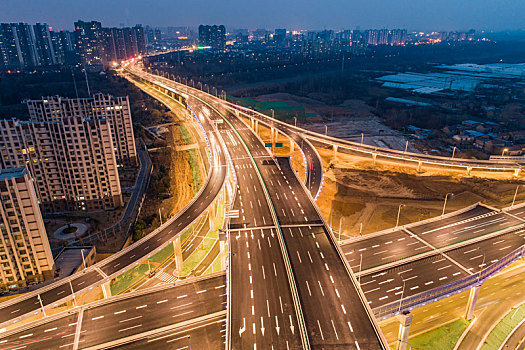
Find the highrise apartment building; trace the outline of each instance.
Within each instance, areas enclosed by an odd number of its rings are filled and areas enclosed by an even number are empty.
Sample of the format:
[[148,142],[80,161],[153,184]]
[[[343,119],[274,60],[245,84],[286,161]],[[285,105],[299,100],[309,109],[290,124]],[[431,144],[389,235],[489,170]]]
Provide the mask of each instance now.
[[27,166],[35,182],[35,190],[44,212],[81,211],[115,208],[122,205],[122,197],[110,123],[108,119],[96,118],[90,119],[80,116],[74,116],[48,121],[20,121],[16,119],[0,120],[0,148],[1,152],[0,169]]
[[9,290],[24,287],[32,283],[40,282],[47,278],[53,277],[55,268],[53,259],[32,180],[28,171],[25,166],[23,167],[0,170],[0,290]]
[[99,93],[90,98],[65,98],[57,96],[50,97],[40,100],[27,100],[27,104],[31,121],[40,122],[56,122],[68,117],[83,116],[89,119],[107,119],[110,125],[116,160],[119,165],[137,165],[137,159],[133,129],[129,101],[128,97],[115,97]]
[[31,25],[23,23],[0,23],[0,69],[11,70],[16,70],[41,66],[48,66],[60,63],[56,56],[55,49],[53,43],[53,36],[47,24],[39,24]]
[[199,25],[199,46],[209,46],[216,50],[224,50],[226,41],[225,38],[226,31],[224,25]]

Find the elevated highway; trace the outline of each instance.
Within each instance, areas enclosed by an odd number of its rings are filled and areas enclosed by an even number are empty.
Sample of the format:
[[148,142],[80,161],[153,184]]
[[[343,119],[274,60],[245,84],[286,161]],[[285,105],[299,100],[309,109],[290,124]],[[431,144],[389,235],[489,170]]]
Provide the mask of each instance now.
[[[236,150],[231,154],[236,166],[239,185],[236,199],[246,201],[240,208],[240,216],[245,212],[239,227],[233,226],[229,235],[229,240],[233,257],[231,261],[230,300],[236,300],[229,306],[239,311],[229,310],[228,338],[231,348],[255,348],[271,343],[277,349],[281,343],[272,342],[289,340],[289,344],[296,344],[298,336],[301,342],[298,348],[385,348],[383,337],[350,270],[304,185],[298,181],[287,159],[273,159],[255,133],[232,112],[224,114],[203,101],[201,109],[221,117],[225,121],[216,124],[220,131],[230,135],[226,138]],[[168,91],[185,88],[166,79],[135,71],[136,74]],[[274,288],[273,283],[264,280],[273,273],[277,281],[285,281],[290,287]],[[245,238],[245,249],[235,252],[233,240]],[[268,250],[275,250],[269,247],[277,247],[274,258],[265,261]],[[289,328],[287,336],[280,336],[281,329]],[[259,241],[252,251],[246,251],[255,241]],[[243,176],[248,183],[244,186],[239,186]],[[236,265],[244,266],[236,276]],[[262,240],[269,242],[267,246],[263,252]],[[248,282],[250,293],[243,281]],[[239,303],[234,294],[241,298]],[[250,193],[257,194],[252,199]],[[185,93],[192,95],[186,88]]]

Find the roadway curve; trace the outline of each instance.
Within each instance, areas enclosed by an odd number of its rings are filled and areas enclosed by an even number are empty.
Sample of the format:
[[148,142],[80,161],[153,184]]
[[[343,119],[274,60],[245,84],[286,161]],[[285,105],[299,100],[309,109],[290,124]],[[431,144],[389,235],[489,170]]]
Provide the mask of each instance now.
[[[235,207],[240,210],[239,218],[231,221],[229,240],[232,254],[230,283],[229,326],[230,347],[234,349],[263,347],[272,345],[276,348],[342,348],[346,349],[371,348],[385,348],[384,340],[367,304],[329,231],[306,188],[297,179],[287,159],[274,160],[257,136],[232,111],[221,113],[203,100],[200,106],[191,105],[206,114],[220,115],[225,122],[217,124],[231,152],[239,183]],[[143,72],[136,72],[143,78],[169,91],[181,87],[171,81]]]
[[69,277],[0,304],[0,328],[17,322],[24,318],[41,313],[41,304],[46,308],[51,308],[73,298],[75,294],[80,294],[106,282],[142,261],[167,245],[197,219],[209,206],[218,195],[225,181],[227,172],[225,153],[218,138],[221,137],[206,120],[200,120],[208,139],[212,158],[217,163],[210,167],[207,180],[199,192],[185,208],[167,222],[160,228],[125,249],[82,271],[74,274]]
[[240,113],[249,118],[254,118],[268,126],[276,128],[283,134],[292,139],[301,150],[305,158],[306,164],[306,170],[305,185],[316,200],[321,190],[324,177],[321,158],[315,148],[306,138],[302,136],[303,129],[294,127],[258,112],[239,106],[206,93],[202,91],[160,76],[156,75],[154,79],[159,85],[178,87],[190,91],[192,95],[197,96],[204,99],[223,114],[231,113],[232,110]]

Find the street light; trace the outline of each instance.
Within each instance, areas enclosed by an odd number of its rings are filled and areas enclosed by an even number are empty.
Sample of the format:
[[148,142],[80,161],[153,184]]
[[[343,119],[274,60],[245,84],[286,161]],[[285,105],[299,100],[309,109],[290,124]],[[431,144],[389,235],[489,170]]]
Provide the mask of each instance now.
[[447,201],[449,195],[453,195],[453,193],[446,193],[446,194],[445,198],[442,212],[441,216],[444,216],[446,207]]
[[502,158],[507,151],[508,153],[508,148],[504,148],[502,151],[502,156],[501,154]]
[[341,214],[340,218],[339,227],[339,241],[341,241],[341,235],[342,223],[343,217]]
[[396,224],[395,228],[397,228],[399,225],[400,214],[401,208],[405,206],[404,204],[400,204],[398,210]]
[[363,144],[364,140],[364,133],[361,133],[361,146]]
[[297,124],[297,118],[295,115],[294,120],[294,125],[296,128]]
[[482,264],[479,265],[479,272],[477,280],[478,280],[478,284],[479,286],[479,281],[481,276],[481,272],[483,267],[485,264],[486,255],[483,249],[481,249],[481,247],[476,248],[481,251],[483,253],[483,257]]
[[520,186],[519,183],[516,188],[515,192],[511,206],[511,208],[514,206],[518,191],[518,190]]
[[401,296],[399,303],[398,310],[398,314],[400,314],[400,311],[402,302],[404,295],[405,287],[406,283],[405,279],[401,276],[401,274],[403,271],[399,272],[398,271],[398,276],[402,279],[403,285],[402,289]]
[[406,142],[405,149],[404,153],[406,153],[408,149],[408,147],[409,141],[407,140]]
[[327,136],[327,126],[325,123],[325,136]]
[[452,154],[452,157],[450,158],[454,158],[455,152],[457,148],[458,147],[454,146]]

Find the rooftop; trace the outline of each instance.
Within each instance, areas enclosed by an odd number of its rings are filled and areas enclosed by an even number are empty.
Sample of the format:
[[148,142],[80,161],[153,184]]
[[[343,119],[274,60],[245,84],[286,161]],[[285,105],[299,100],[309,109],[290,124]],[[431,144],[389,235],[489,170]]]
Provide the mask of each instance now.
[[16,167],[18,168],[14,168],[0,169],[0,181],[2,181],[14,178],[19,178],[24,176],[27,172],[26,167]]

